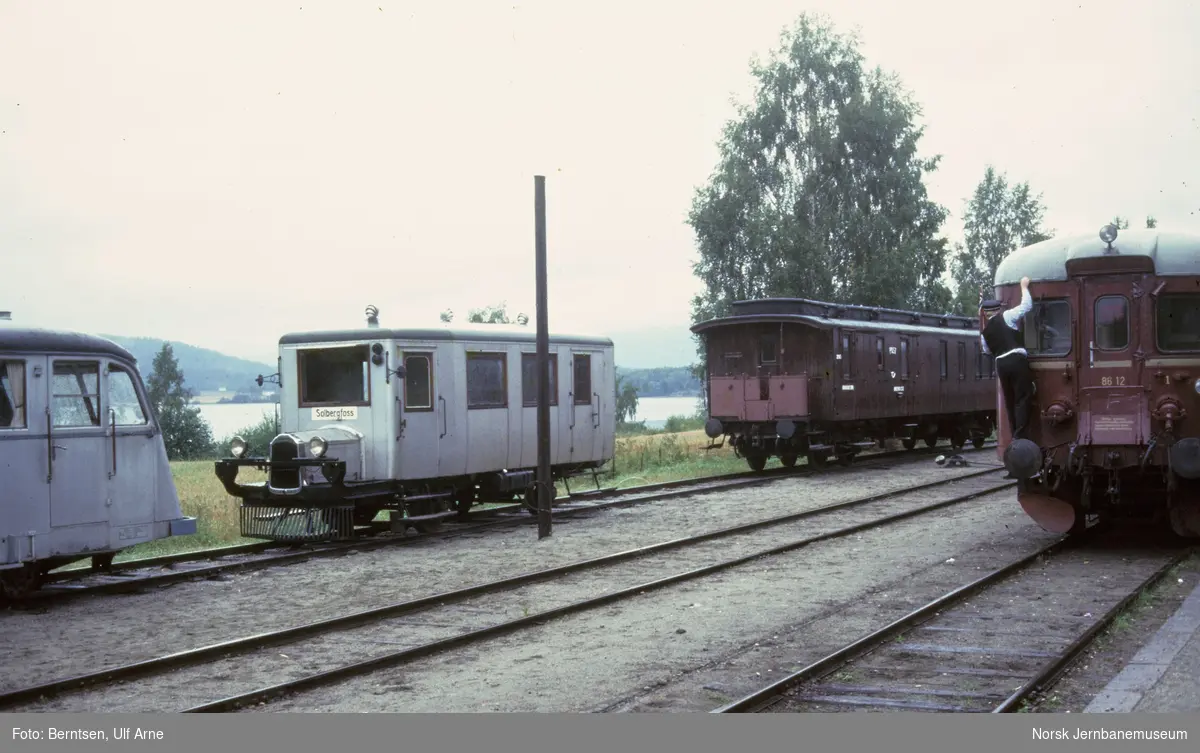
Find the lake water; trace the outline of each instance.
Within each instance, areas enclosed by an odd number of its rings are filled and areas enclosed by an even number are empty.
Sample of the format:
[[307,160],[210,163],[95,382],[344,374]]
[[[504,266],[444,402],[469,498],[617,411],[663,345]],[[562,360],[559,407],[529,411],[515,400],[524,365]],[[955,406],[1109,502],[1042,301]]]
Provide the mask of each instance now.
[[[231,437],[238,432],[260,421],[263,416],[274,416],[274,404],[204,404],[199,406],[201,416],[210,424],[215,439],[220,440]],[[676,415],[691,416],[700,405],[700,397],[647,397],[639,399],[637,416],[634,421],[645,421],[647,426],[653,428],[661,428],[669,417]]]

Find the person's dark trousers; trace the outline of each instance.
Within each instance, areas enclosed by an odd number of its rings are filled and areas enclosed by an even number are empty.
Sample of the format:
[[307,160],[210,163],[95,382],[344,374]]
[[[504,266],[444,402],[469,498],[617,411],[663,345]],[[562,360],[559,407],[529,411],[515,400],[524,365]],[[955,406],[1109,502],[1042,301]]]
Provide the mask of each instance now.
[[1018,352],[996,359],[996,369],[1000,380],[1013,439],[1028,438],[1029,423],[1033,405],[1034,391],[1033,375],[1026,356]]

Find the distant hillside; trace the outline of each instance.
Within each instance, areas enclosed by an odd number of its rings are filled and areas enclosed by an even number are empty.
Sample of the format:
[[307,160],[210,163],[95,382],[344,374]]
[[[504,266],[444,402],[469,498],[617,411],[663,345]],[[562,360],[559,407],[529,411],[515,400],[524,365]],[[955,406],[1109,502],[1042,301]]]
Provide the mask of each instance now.
[[702,384],[692,373],[690,367],[663,367],[647,369],[630,369],[618,366],[616,370],[618,378],[638,388],[638,397],[669,397],[698,396],[702,394]]
[[687,324],[675,326],[656,326],[634,331],[619,331],[606,333],[614,342],[616,364],[625,369],[651,369],[661,367],[689,366],[699,361],[694,340]]
[[[236,393],[256,395],[261,391],[254,379],[260,374],[267,375],[275,372],[277,367],[226,355],[216,351],[171,341],[172,348],[184,376],[186,386],[195,393],[212,392],[225,389],[231,398]],[[144,378],[150,376],[154,358],[161,349],[164,341],[156,338],[136,338],[111,335],[102,335],[130,351],[137,359],[139,368]],[[269,391],[276,389],[275,385],[268,384],[264,387]]]

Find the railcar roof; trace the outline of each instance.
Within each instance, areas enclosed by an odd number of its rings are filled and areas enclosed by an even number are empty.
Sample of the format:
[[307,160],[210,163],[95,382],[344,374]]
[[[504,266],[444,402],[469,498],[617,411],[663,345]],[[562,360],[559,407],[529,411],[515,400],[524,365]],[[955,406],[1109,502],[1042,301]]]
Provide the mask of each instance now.
[[[1068,279],[1066,265],[1067,261],[1106,256],[1107,246],[1096,233],[1055,238],[1019,249],[1008,256],[998,266],[994,280],[994,286],[1017,284],[1024,275],[1030,277],[1031,281],[1064,281]],[[1200,235],[1174,232],[1161,232],[1156,229],[1121,230],[1112,245],[1115,252],[1123,256],[1143,256],[1151,259],[1158,276],[1181,276],[1200,275]]]
[[[719,327],[757,323],[797,323],[827,330],[837,328],[866,332],[893,332],[904,334],[956,335],[978,337],[977,325],[967,329],[966,325],[942,327],[891,322],[834,318],[795,314],[763,314],[726,317],[699,323],[691,328],[692,332],[697,333]],[[962,320],[962,317],[954,317],[953,320]]]
[[[483,324],[476,327],[459,327],[398,328],[370,327],[342,330],[296,332],[283,335],[279,341],[279,345],[288,345],[345,342],[359,342],[377,340],[423,341],[498,342],[530,344],[536,345],[536,328],[497,324]],[[552,345],[584,345],[612,347],[614,342],[609,338],[592,335],[552,333],[548,336]]]
[[735,301],[732,305],[732,316],[785,314],[814,316],[824,318],[859,321],[884,322],[913,325],[921,325],[933,322],[943,326],[956,324],[964,328],[978,326],[975,319],[946,313],[942,314],[845,303],[836,303],[800,298],[765,298],[760,299]]
[[82,354],[111,356],[125,360],[131,363],[136,363],[135,357],[127,350],[111,340],[88,334],[70,331],[20,327],[0,326],[0,353],[13,352],[56,354]]

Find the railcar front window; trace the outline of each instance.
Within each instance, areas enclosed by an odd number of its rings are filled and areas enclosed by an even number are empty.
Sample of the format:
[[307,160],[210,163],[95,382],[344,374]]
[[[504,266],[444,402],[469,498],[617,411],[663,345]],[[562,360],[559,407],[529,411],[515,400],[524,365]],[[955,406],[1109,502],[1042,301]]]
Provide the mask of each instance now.
[[147,423],[147,418],[135,387],[132,375],[126,370],[115,367],[109,371],[109,407],[114,410],[115,425],[120,426],[143,425]]
[[75,362],[55,361],[53,371],[53,426],[58,427],[100,427],[99,374],[99,364],[94,362]]
[[483,353],[467,353],[467,393],[469,409],[498,408],[507,407],[506,358],[505,354]]
[[358,346],[323,349],[302,350],[298,352],[301,390],[300,403],[302,407],[318,405],[368,405],[370,400],[369,383],[369,350],[366,344]]
[[[525,353],[522,356],[522,381],[523,403],[525,407],[536,407],[538,399],[538,379],[537,354]],[[550,403],[551,407],[557,405],[557,355],[551,351],[548,363],[549,369]]]
[[26,420],[25,393],[25,362],[16,360],[0,360],[0,429],[23,429],[27,427]]
[[1028,355],[1036,357],[1040,356],[1059,357],[1068,355],[1072,347],[1071,312],[1068,300],[1037,300],[1024,320],[1023,334]]
[[1158,349],[1162,352],[1200,352],[1200,294],[1185,293],[1161,294],[1156,303],[1156,336]]
[[1129,334],[1128,303],[1123,295],[1099,296],[1094,303],[1094,335],[1095,347],[1100,350],[1121,350],[1129,345]]
[[404,359],[405,372],[404,393],[404,408],[408,410],[432,410],[431,369],[430,356],[425,354],[419,355],[407,355]]

